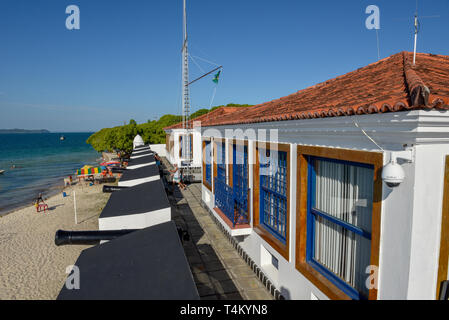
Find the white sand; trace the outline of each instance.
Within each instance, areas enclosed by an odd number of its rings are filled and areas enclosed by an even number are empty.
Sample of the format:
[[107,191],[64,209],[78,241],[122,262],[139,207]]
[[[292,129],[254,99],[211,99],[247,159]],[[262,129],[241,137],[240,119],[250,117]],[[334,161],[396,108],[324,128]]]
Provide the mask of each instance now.
[[[98,217],[111,195],[102,193],[102,185],[89,186],[79,185],[64,189],[68,196],[63,198],[61,192],[45,201],[51,209],[45,213],[37,213],[35,207],[31,206],[18,210],[0,218],[0,299],[55,299],[65,282],[67,275],[65,271],[67,266],[74,264],[82,250],[90,246],[76,246],[72,245],[57,247],[54,243],[55,232],[59,229],[68,230],[98,230]],[[74,189],[76,193],[78,225],[75,225],[74,215],[73,194]]]

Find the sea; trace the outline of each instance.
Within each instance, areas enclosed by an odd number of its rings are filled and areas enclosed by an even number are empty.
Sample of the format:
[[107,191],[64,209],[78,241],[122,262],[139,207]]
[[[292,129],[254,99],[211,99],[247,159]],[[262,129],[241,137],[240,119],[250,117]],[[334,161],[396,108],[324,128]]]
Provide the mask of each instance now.
[[[13,134],[0,134],[0,170],[6,170],[0,177],[0,215],[4,215],[18,208],[31,205],[41,192],[45,198],[62,191],[64,184],[63,179],[71,175],[75,178],[75,171],[85,165],[97,165],[101,159],[101,155],[85,142],[92,133],[15,133]],[[65,136],[65,140],[60,140],[61,136]]]

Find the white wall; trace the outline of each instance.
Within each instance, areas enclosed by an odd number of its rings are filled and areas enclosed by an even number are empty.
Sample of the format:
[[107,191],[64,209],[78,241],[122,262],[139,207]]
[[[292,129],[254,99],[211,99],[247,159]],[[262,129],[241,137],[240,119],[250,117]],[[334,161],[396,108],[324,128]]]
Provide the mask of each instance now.
[[449,154],[449,145],[421,145],[416,147],[415,180],[413,204],[413,214],[410,218],[411,222],[411,240],[410,265],[408,299],[434,299],[436,296],[436,290],[441,229],[442,207],[445,161],[445,156]]
[[171,219],[171,207],[144,213],[125,215],[113,217],[101,218],[99,220],[99,230],[110,230],[133,229],[141,229],[155,225],[170,221]]
[[160,175],[157,175],[153,176],[144,178],[136,179],[125,181],[119,181],[117,186],[130,187],[153,181],[158,180],[160,179]]
[[[179,167],[181,164],[181,157],[179,156],[180,148],[179,137],[184,134],[185,131],[182,129],[173,130],[167,131],[167,134],[171,134],[174,140],[173,151],[173,157],[166,151],[166,156],[168,160],[172,165],[177,164]],[[201,131],[195,130],[192,131],[193,137],[193,166],[198,168],[202,166],[202,150],[201,135]],[[165,144],[164,147],[165,150]]]
[[158,155],[162,157],[166,157],[167,156],[166,145],[164,144],[152,144],[154,145],[150,145],[151,150],[155,151]]

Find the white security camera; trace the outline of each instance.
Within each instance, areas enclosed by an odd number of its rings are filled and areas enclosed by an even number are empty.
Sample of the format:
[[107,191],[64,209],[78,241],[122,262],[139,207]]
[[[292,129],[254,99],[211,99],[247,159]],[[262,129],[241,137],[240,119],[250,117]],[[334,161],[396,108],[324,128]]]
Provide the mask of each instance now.
[[386,184],[388,187],[393,188],[398,186],[403,182],[405,175],[404,171],[401,165],[399,165],[396,161],[392,161],[386,165],[382,170],[382,179]]
[[405,173],[401,165],[397,163],[397,159],[402,159],[409,163],[414,163],[414,148],[410,148],[403,151],[394,151],[390,152],[390,162],[383,167],[381,176],[383,181],[385,182],[388,187],[393,188],[397,187],[403,182],[405,177]]

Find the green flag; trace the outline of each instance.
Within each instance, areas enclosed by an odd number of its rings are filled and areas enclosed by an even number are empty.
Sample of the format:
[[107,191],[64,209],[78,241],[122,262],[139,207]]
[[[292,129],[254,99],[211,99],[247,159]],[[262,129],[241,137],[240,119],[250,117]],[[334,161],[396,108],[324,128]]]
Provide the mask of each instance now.
[[219,76],[221,72],[221,69],[216,75],[215,73],[214,79],[212,81],[217,84],[218,84],[219,78]]

